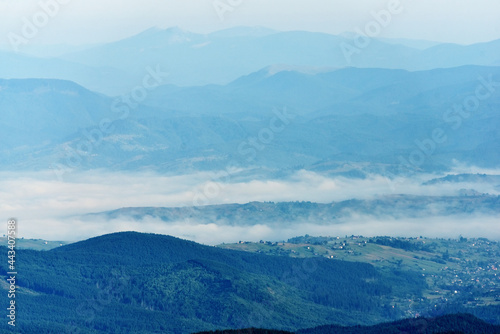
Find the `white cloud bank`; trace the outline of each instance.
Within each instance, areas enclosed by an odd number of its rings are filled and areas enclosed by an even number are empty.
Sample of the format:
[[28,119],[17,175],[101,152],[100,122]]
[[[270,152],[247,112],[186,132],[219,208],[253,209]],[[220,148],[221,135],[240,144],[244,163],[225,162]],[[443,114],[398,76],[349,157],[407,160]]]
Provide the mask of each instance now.
[[57,181],[51,172],[25,173],[0,173],[0,211],[5,222],[11,217],[18,219],[18,232],[22,237],[55,240],[77,240],[113,232],[130,230],[168,234],[208,244],[237,241],[241,239],[252,241],[263,239],[270,240],[281,240],[300,235],[343,235],[347,234],[378,235],[420,235],[446,237],[469,236],[483,236],[500,239],[500,217],[485,216],[463,217],[436,217],[423,219],[384,219],[369,217],[353,217],[328,226],[318,224],[291,222],[287,227],[264,223],[253,226],[227,226],[219,224],[202,224],[195,222],[166,223],[150,217],[139,221],[134,221],[128,218],[105,221],[96,220],[84,221],[76,217],[84,214],[112,210],[124,207],[163,207],[192,206],[194,198],[204,196],[204,204],[246,203],[253,201],[307,201],[325,203],[356,198],[366,199],[385,194],[403,193],[417,195],[456,195],[460,188],[473,188],[481,192],[500,195],[497,187],[487,184],[449,184],[422,186],[420,182],[433,177],[429,175],[420,180],[402,180],[389,181],[384,177],[376,176],[363,180],[338,177],[332,178],[308,171],[300,171],[285,180],[278,179],[240,182],[230,179],[228,183],[215,183],[210,181],[214,174],[204,173],[176,176],[164,176],[152,173],[115,173],[104,171],[93,171],[70,176],[63,182]]

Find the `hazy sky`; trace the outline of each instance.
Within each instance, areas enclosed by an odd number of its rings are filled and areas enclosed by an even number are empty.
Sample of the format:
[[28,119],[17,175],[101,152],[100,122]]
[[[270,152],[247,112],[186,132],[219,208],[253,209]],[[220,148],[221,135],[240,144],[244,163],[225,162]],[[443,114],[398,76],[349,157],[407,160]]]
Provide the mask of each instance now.
[[[394,0],[145,0],[137,1],[119,0],[0,0],[0,44],[7,45],[9,33],[21,34],[24,25],[37,19],[41,27],[30,42],[38,44],[48,44],[68,43],[72,44],[95,43],[115,40],[135,34],[152,26],[167,27],[176,26],[196,32],[208,32],[236,26],[264,26],[280,30],[298,30],[319,31],[336,34],[355,30],[358,26],[362,31],[366,24],[374,19],[369,12],[387,9]],[[391,21],[381,32],[380,37],[403,37],[469,44],[476,42],[487,41],[500,38],[500,0],[400,0],[401,12],[392,16]],[[52,15],[46,21],[40,4],[53,4],[47,6]],[[214,7],[217,3],[224,11],[220,16]]]

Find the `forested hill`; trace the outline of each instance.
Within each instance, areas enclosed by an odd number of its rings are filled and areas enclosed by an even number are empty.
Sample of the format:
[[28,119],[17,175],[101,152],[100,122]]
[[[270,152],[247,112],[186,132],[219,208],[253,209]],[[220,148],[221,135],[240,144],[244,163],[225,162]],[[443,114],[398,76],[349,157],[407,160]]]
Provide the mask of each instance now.
[[[426,283],[421,276],[403,272],[391,273],[382,272],[369,264],[325,259],[300,259],[265,255],[206,246],[168,236],[130,232],[101,236],[48,251],[18,250],[16,254],[18,275],[16,302],[18,307],[16,328],[25,333],[186,333],[224,328],[268,327],[292,331],[332,323],[347,325],[363,324],[367,325],[402,318],[405,313],[388,307],[393,297],[419,296]],[[6,261],[0,265],[0,279],[6,280]],[[7,248],[1,247],[1,251],[7,256]],[[0,331],[8,325],[2,324]]]
[[[439,334],[450,333],[473,334],[495,334],[500,333],[500,326],[495,326],[487,323],[469,314],[454,314],[433,318],[428,318],[422,317],[375,325],[373,326],[360,326],[346,327],[335,325],[320,326],[315,328],[299,330],[297,334]],[[197,333],[200,334],[291,334],[291,332],[286,332],[275,330],[249,328],[241,330],[223,330]]]
[[469,314],[452,314],[434,318],[426,318],[422,317],[413,319],[407,319],[399,321],[379,324],[374,326],[363,326],[345,327],[333,325],[329,326],[320,326],[315,328],[302,330],[298,331],[299,334],[404,334],[417,334],[451,333],[474,334],[496,334],[500,333],[500,326],[492,325],[485,322]]

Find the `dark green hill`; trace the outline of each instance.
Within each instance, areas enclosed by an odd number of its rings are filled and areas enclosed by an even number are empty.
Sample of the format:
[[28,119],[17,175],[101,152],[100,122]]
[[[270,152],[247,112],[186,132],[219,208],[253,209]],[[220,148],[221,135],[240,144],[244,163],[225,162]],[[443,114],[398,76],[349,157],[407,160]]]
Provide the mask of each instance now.
[[[25,333],[71,333],[78,329],[82,333],[184,333],[221,328],[265,327],[291,330],[331,323],[348,325],[377,323],[402,317],[402,312],[388,310],[384,305],[395,296],[403,297],[419,295],[426,283],[418,275],[380,272],[370,264],[345,262],[326,259],[301,259],[269,256],[209,247],[167,236],[128,232],[106,235],[47,251],[17,250],[18,290],[16,300],[18,307],[18,328]],[[1,264],[0,274],[5,279],[7,267]]]
[[[297,334],[326,334],[330,333],[335,334],[433,334],[442,333],[485,334],[495,334],[500,332],[500,326],[495,326],[487,323],[469,314],[454,314],[433,318],[428,318],[422,317],[409,319],[393,322],[379,324],[372,326],[358,326],[348,327],[333,325],[320,326],[315,328],[299,330]],[[200,334],[283,334],[290,333],[276,330],[249,328],[240,330],[222,330],[197,333]]]
[[340,334],[413,334],[420,333],[424,334],[445,333],[482,334],[496,334],[500,333],[500,326],[491,325],[469,314],[452,314],[434,318],[427,318],[421,317],[413,319],[409,319],[393,322],[364,327],[363,326],[345,327],[333,325],[329,326],[320,326],[315,328],[301,330],[297,333],[304,334],[327,334],[331,333]]
[[201,332],[197,334],[291,334],[291,332],[275,330],[264,329],[250,328],[246,328],[248,329],[232,330],[221,330],[206,332]]

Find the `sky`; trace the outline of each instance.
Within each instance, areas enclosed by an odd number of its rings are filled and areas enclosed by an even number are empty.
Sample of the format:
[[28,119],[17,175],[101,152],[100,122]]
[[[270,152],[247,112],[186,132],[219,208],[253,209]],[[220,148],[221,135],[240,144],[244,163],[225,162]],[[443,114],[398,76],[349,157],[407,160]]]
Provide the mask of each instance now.
[[488,41],[500,38],[500,1],[494,0],[327,0],[145,0],[138,1],[123,0],[0,0],[0,45],[7,45],[12,34],[22,35],[23,28],[30,24],[37,23],[36,31],[30,42],[37,44],[68,44],[77,45],[110,42],[136,34],[153,26],[164,28],[175,26],[194,32],[206,33],[236,26],[263,26],[279,30],[298,30],[315,31],[338,34],[358,29],[363,32],[367,24],[375,19],[372,13],[380,13],[395,8],[389,19],[389,23],[383,27],[379,37],[420,39],[465,44]]

